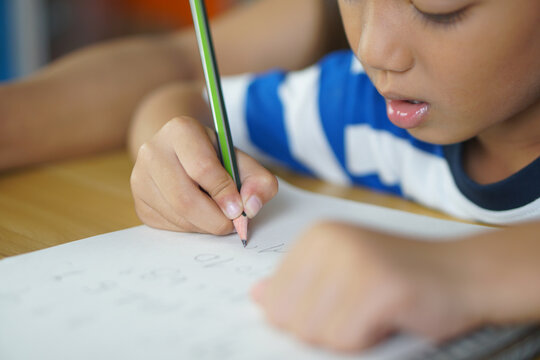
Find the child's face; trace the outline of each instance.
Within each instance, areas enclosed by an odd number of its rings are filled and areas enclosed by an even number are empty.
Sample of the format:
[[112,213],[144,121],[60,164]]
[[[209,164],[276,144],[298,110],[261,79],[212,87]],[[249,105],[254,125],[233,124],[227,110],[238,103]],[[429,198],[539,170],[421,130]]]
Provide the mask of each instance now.
[[[409,129],[412,135],[422,140],[441,144],[459,142],[497,128],[505,120],[523,118],[540,120],[540,0],[339,0],[342,15],[349,42],[364,66],[366,72],[380,93],[387,98],[389,117],[398,126]],[[413,105],[401,100],[419,100],[423,103]]]

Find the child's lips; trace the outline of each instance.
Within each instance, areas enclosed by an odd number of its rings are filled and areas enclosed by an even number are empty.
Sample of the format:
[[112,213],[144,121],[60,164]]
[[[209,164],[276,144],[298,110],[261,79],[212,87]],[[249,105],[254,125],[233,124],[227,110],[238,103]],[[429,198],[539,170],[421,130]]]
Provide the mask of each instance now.
[[401,128],[410,129],[417,127],[423,123],[429,110],[429,103],[420,101],[399,99],[394,100],[390,99],[386,99],[388,117],[393,124]]

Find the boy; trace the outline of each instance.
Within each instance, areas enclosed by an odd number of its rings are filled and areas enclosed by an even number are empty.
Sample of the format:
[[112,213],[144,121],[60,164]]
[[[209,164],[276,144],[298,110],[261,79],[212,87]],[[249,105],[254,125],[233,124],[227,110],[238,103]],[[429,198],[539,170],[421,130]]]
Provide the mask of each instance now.
[[[413,330],[439,339],[483,322],[503,323],[539,320],[538,255],[538,201],[531,201],[530,224],[517,226],[482,238],[448,244],[425,244],[374,233],[348,225],[329,223],[319,224],[307,232],[270,282],[254,288],[254,296],[266,309],[270,320],[307,340],[338,349],[364,348],[391,330]],[[194,196],[194,213],[185,212],[176,195],[194,182],[190,177],[181,189],[175,179],[147,198],[150,205],[168,204],[158,200],[162,193],[179,212],[164,207],[159,214],[144,211],[141,201],[149,181],[145,159],[156,147],[170,154],[171,144],[187,143],[186,131],[196,134],[194,146],[204,129],[187,118],[171,122],[150,142],[149,138],[174,116],[191,113],[210,120],[201,93],[202,85],[188,83],[201,78],[195,39],[190,30],[171,35],[121,40],[77,52],[23,81],[0,86],[0,170],[58,159],[122,146],[132,109],[145,93],[176,79],[184,82],[158,90],[142,105],[131,127],[130,147],[135,155],[141,143],[148,142],[141,152],[133,179],[139,214],[148,224],[179,230],[203,231],[224,234],[232,230],[231,220],[218,212],[214,203]],[[504,138],[495,148],[497,161],[484,161],[471,155],[492,155],[479,140],[489,140],[489,132],[469,129],[470,135],[485,134],[465,143],[468,176],[483,182],[478,176],[500,172],[499,178],[520,170],[530,158],[529,175],[516,177],[538,184],[538,149],[525,143],[538,143],[538,128],[523,116],[513,117],[501,110],[538,109],[538,3],[533,0],[439,1],[348,1],[341,4],[354,51],[360,43],[352,29],[361,25],[379,35],[388,35],[393,21],[423,21],[425,28],[415,41],[423,39],[429,45],[438,45],[434,54],[414,54],[416,62],[464,58],[474,71],[455,63],[446,64],[442,74],[429,67],[406,82],[407,91],[424,76],[430,85],[439,85],[432,75],[449,75],[441,85],[458,76],[485,75],[465,86],[459,81],[440,92],[459,106],[464,99],[483,100],[483,110],[492,102],[501,123],[508,124]],[[260,0],[220,18],[212,25],[222,74],[231,74],[241,71],[256,71],[275,66],[293,70],[307,65],[327,51],[341,46],[340,30],[334,16],[335,0]],[[252,216],[277,191],[274,178],[244,154],[240,155],[244,200],[241,205]],[[196,151],[200,162],[210,164],[209,174],[220,175],[208,182],[215,187],[214,200],[226,209],[227,195],[238,202],[239,195],[221,171],[213,153]],[[364,47],[372,52],[363,54],[365,71],[379,81],[400,69],[378,69],[375,52],[383,43],[368,32],[363,41]],[[278,296],[284,287],[295,288],[292,275],[307,267],[303,279],[318,278],[323,282],[300,281],[302,288],[281,306]],[[168,168],[178,175],[178,155],[171,156],[172,164],[159,169],[165,158],[158,150],[153,177]],[[474,123],[477,103],[473,102],[459,112]],[[508,211],[490,211],[490,215],[501,213],[491,222],[518,221],[523,218],[507,219]],[[451,6],[465,6],[470,12],[441,15]],[[520,182],[510,190],[508,198],[515,198],[513,190],[522,186],[530,198],[539,198]],[[436,39],[435,34],[460,34],[454,41]],[[280,320],[272,309],[287,310],[293,315]],[[407,10],[399,14],[382,10],[378,4]],[[528,141],[514,134],[526,123]],[[369,20],[385,19],[389,24],[378,29]],[[359,320],[355,310],[363,309],[370,317]],[[427,94],[403,93],[428,102]],[[480,171],[478,165],[495,163],[488,172]],[[198,227],[181,228],[184,217]],[[483,215],[481,210],[461,215],[471,217]],[[413,5],[432,15],[411,12]],[[465,90],[458,102],[454,90]],[[529,111],[530,118],[538,120],[538,112]],[[427,19],[442,21],[441,29]],[[352,331],[342,324],[350,318]],[[201,218],[201,204],[209,209]],[[477,58],[471,58],[471,50],[477,48]],[[323,262],[318,254],[332,255]],[[320,174],[338,180],[335,174]],[[428,86],[429,94],[438,89]],[[382,15],[395,14],[391,20]],[[493,132],[492,139],[502,138]],[[172,222],[163,221],[168,214]],[[520,164],[508,165],[518,159]]]
[[[352,225],[330,222],[317,224],[301,237],[274,276],[253,288],[253,297],[260,303],[271,322],[309,342],[339,350],[357,350],[371,345],[394,331],[413,331],[440,340],[485,323],[506,323],[540,320],[539,250],[540,214],[540,3],[535,0],[470,0],[450,1],[428,0],[339,0],[339,4],[349,42],[359,63],[347,52],[335,53],[314,67],[291,75],[275,72],[257,77],[245,76],[223,81],[236,144],[300,170],[334,181],[367,185],[404,195],[459,216],[497,224],[521,224],[460,242],[424,243],[370,231]],[[183,82],[155,92],[140,106],[131,127],[130,149],[138,155],[131,180],[138,214],[147,225],[172,230],[226,234],[232,231],[232,220],[245,211],[251,218],[278,192],[276,179],[248,155],[239,151],[238,157],[243,186],[239,194],[216,156],[212,132],[195,119],[211,124],[200,83]]]

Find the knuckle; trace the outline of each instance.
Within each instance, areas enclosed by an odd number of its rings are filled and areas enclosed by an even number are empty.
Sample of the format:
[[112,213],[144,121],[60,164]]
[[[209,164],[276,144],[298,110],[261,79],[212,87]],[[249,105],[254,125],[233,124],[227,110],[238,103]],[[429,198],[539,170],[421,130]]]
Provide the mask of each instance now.
[[197,127],[199,124],[197,121],[190,117],[186,116],[177,116],[170,120],[163,126],[162,131],[168,134],[183,133],[188,132]]
[[274,175],[267,171],[266,171],[261,174],[257,180],[257,187],[264,190],[267,200],[271,199],[273,197],[277,194],[279,185],[277,179]]
[[274,197],[278,193],[279,183],[277,177],[267,170],[263,168],[262,169],[258,169],[243,179],[242,192],[246,194],[250,194],[254,193],[259,195],[264,204],[265,203]]
[[269,188],[270,192],[270,196],[271,198],[275,196],[276,195],[278,191],[279,185],[277,178],[274,175],[270,174],[266,177],[265,178],[267,183],[266,184],[268,190]]
[[207,157],[200,157],[195,164],[191,170],[190,168],[190,174],[192,178],[198,182],[201,180],[209,178],[214,177],[217,170],[219,170],[217,162]]
[[[196,201],[194,197],[187,192],[181,192],[171,203],[174,213],[178,216],[183,219],[184,216],[188,213],[190,209],[196,209]],[[176,224],[177,222],[175,217]]]
[[230,188],[235,186],[232,180],[229,176],[219,176],[214,183],[209,191],[210,197],[215,198],[222,194],[226,193],[232,189]]
[[145,142],[138,150],[137,157],[137,163],[144,163],[152,161],[154,154],[155,150],[153,145],[149,142]]

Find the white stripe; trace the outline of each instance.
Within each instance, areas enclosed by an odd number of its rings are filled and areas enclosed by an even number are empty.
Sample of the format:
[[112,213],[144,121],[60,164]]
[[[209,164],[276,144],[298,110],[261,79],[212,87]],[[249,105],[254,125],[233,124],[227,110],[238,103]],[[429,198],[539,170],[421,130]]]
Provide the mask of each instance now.
[[399,159],[397,159],[392,148],[396,147],[396,139],[389,133],[372,129],[368,124],[347,126],[345,129],[345,160],[346,166],[351,174],[358,176],[362,176],[376,173],[380,176],[383,183],[389,185],[394,185],[398,183],[400,179],[398,172],[399,165]]
[[356,57],[353,53],[351,64],[351,72],[352,74],[356,74],[365,73],[365,71],[362,64],[361,63]]
[[289,146],[293,157],[310,169],[316,176],[331,182],[342,184],[351,184],[348,177],[339,163],[326,137],[321,122],[319,110],[319,90],[320,68],[316,65],[302,71],[290,73],[280,87],[278,91],[283,107],[286,132],[289,138]]
[[387,185],[401,185],[404,195],[427,206],[432,207],[461,218],[495,224],[507,224],[536,219],[540,219],[540,199],[523,207],[505,211],[493,211],[482,208],[472,202],[461,193],[454,181],[446,159],[432,155],[413,146],[406,140],[398,138],[387,132],[373,129],[367,125],[354,125],[346,128],[345,137],[346,166],[352,175],[360,176],[378,174],[382,182]]
[[221,80],[224,100],[227,113],[233,141],[235,147],[247,153],[251,156],[266,164],[275,164],[276,162],[257,148],[250,140],[246,117],[246,111],[247,91],[253,78],[253,74],[245,74],[236,76],[224,77]]

